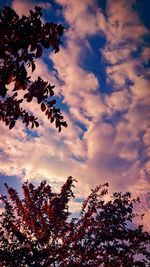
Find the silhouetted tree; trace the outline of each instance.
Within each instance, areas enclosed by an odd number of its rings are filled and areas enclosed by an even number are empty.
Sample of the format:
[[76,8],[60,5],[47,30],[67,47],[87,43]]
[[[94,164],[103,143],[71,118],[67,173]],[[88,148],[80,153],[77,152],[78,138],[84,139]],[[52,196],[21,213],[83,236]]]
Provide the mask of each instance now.
[[36,189],[32,183],[27,182],[23,184],[23,200],[19,197],[17,191],[7,185],[8,196],[1,195],[1,199],[4,209],[1,215],[0,228],[0,262],[1,266],[13,267],[16,266],[35,266],[33,267],[42,266],[77,267],[81,266],[124,267],[148,267],[150,262],[150,234],[144,231],[142,226],[131,225],[134,216],[133,212],[134,204],[137,200],[132,199],[130,193],[114,193],[109,201],[104,200],[107,193],[108,184],[96,187],[89,196],[83,203],[79,217],[76,219],[69,218],[69,200],[74,197],[72,189],[73,180],[70,176],[62,187],[60,193],[53,193],[51,188],[44,180]]
[[[15,125],[16,121],[20,118],[27,127],[30,123],[32,128],[35,126],[39,126],[37,119],[33,114],[30,114],[20,106],[23,101],[31,102],[33,99],[37,99],[37,103],[41,105],[41,109],[51,122],[55,121],[55,124],[59,131],[61,131],[61,126],[67,127],[67,125],[63,118],[62,114],[60,113],[60,109],[55,107],[56,99],[51,98],[54,94],[54,86],[45,81],[40,76],[36,81],[32,82],[30,77],[27,73],[27,69],[30,67],[33,73],[36,68],[36,64],[35,59],[42,56],[43,50],[51,47],[56,53],[59,51],[60,39],[64,29],[62,25],[52,23],[43,23],[41,19],[42,15],[42,9],[39,7],[35,7],[35,11],[30,11],[30,15],[19,17],[16,12],[9,7],[5,7],[0,12],[0,120],[4,122],[11,130]],[[23,97],[21,99],[18,95],[18,91],[24,91]]]

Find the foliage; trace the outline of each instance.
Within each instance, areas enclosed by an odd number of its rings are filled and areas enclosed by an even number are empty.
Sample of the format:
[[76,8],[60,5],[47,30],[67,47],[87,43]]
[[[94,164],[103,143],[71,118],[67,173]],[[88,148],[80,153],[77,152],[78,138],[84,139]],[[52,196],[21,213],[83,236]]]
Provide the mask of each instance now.
[[134,215],[133,210],[134,204],[137,200],[132,199],[130,193],[114,193],[109,202],[104,200],[108,192],[107,190],[108,184],[96,187],[89,196],[83,203],[79,217],[71,220],[69,210],[69,201],[74,197],[72,189],[74,181],[70,176],[62,187],[60,193],[53,193],[51,187],[44,181],[36,188],[32,183],[26,182],[22,186],[24,196],[22,200],[16,191],[7,185],[8,196],[1,195],[1,200],[4,206],[4,210],[1,215],[0,230],[0,262],[3,267],[25,266],[32,267],[42,266],[77,267],[81,266],[124,267],[148,267],[150,260],[150,237],[149,233],[144,231],[142,226],[131,225]]
[[[31,102],[36,98],[37,103],[41,105],[41,109],[51,122],[55,121],[55,124],[59,131],[61,131],[61,126],[67,126],[60,111],[60,109],[55,107],[56,100],[51,97],[54,95],[54,87],[40,77],[35,82],[31,81],[31,76],[28,76],[27,71],[29,67],[33,73],[36,68],[35,60],[41,57],[44,49],[52,48],[56,53],[59,51],[60,39],[63,33],[63,26],[59,24],[49,23],[42,23],[42,11],[40,7],[35,7],[35,11],[30,11],[30,15],[19,17],[14,10],[9,7],[4,7],[0,12],[0,120],[4,122],[11,130],[14,127],[17,120],[21,119],[25,126],[31,125],[32,129],[34,126],[39,127],[37,119],[33,114],[29,114],[21,105],[23,101]],[[22,98],[18,95],[22,92]]]

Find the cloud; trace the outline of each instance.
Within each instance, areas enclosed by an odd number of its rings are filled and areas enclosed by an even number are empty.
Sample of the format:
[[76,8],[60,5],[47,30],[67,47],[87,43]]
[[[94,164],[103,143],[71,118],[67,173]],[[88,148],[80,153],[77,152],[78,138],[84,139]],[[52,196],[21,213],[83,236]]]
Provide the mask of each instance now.
[[147,128],[147,129],[143,137],[144,144],[146,147],[147,156],[149,157],[150,155],[150,141],[149,143],[150,137],[150,128]]
[[[140,133],[147,130],[148,118],[147,116],[148,108],[143,106],[149,102],[149,82],[144,76],[140,77],[136,70],[140,64],[140,59],[133,58],[131,53],[136,51],[135,45],[144,44],[143,36],[149,32],[140,21],[132,6],[134,0],[129,3],[125,1],[107,1],[107,21],[102,13],[95,5],[95,21],[93,33],[97,30],[97,34],[105,30],[105,36],[107,41],[105,47],[101,51],[108,63],[113,65],[106,68],[108,82],[112,83],[113,93],[104,97],[100,95],[97,89],[100,85],[95,86],[95,91],[93,95],[91,88],[94,81],[88,82],[89,88],[87,93],[87,87],[79,67],[81,65],[78,59],[82,52],[82,48],[79,48],[80,40],[87,37],[87,32],[77,26],[75,21],[79,18],[78,11],[85,14],[81,19],[84,26],[85,20],[89,21],[87,13],[89,6],[78,5],[75,10],[72,17],[70,11],[75,4],[72,0],[66,4],[62,1],[58,2],[64,5],[64,15],[66,20],[70,23],[71,27],[67,34],[68,47],[61,51],[60,57],[52,58],[55,67],[58,71],[60,79],[64,81],[62,92],[65,102],[70,105],[70,112],[87,127],[87,131],[83,135],[83,140],[85,141],[87,149],[87,160],[85,168],[90,177],[90,168],[92,173],[91,177],[97,177],[94,181],[95,183],[101,180],[99,173],[105,177],[111,176],[114,185],[119,187],[123,184],[126,188],[138,180],[140,176],[141,160],[139,152],[144,143],[140,140]],[[107,138],[108,130],[111,126],[107,124],[106,130],[103,121],[103,113],[115,123],[115,129],[112,128],[115,133]],[[80,36],[78,42],[71,36]],[[120,112],[120,121],[117,117],[117,112]],[[92,116],[92,122],[86,118]],[[92,34],[89,27],[88,34]],[[80,89],[80,79],[82,83],[82,87]],[[100,20],[104,21],[100,26]],[[118,161],[119,166],[115,167]],[[77,28],[79,33],[75,33]],[[76,88],[76,92],[74,94],[74,88]],[[139,125],[139,117],[141,122]],[[87,180],[91,182],[91,178]],[[96,26],[99,25],[99,30]],[[103,128],[105,129],[103,134]]]
[[[134,1],[127,2],[123,0],[121,1],[107,1],[107,11],[108,19],[106,36],[107,42],[104,49],[101,51],[108,65],[106,69],[108,83],[112,86],[112,94],[107,96],[106,95],[107,113],[111,119],[113,114],[117,114],[118,111],[121,112],[115,123],[116,132],[115,145],[116,153],[120,158],[128,160],[132,165],[128,169],[127,173],[130,177],[130,173],[134,177],[132,183],[128,177],[128,186],[130,190],[132,188],[142,180],[144,185],[147,178],[149,165],[148,161],[144,159],[144,154],[147,159],[147,148],[144,147],[143,138],[148,142],[147,135],[149,124],[149,105],[150,101],[149,88],[150,84],[147,73],[149,69],[145,69],[143,62],[147,62],[146,58],[149,54],[149,49],[144,46],[144,36],[149,33],[148,29],[142,24],[137,14],[133,8]],[[141,189],[148,191],[148,187],[146,186]],[[138,52],[139,45],[141,48],[141,52]],[[137,192],[140,187],[136,187]],[[135,167],[136,172],[134,172],[134,165]]]
[[150,48],[148,47],[144,47],[142,51],[142,53],[141,58],[144,63],[148,63],[148,62],[150,59]]
[[110,96],[106,96],[106,101],[108,108],[108,114],[110,111],[110,114],[118,111],[123,112],[123,111],[128,109],[130,102],[130,92],[126,89],[125,89],[121,91],[113,92]]
[[22,16],[24,13],[24,15],[28,15],[29,13],[29,9],[31,9],[31,11],[34,7],[34,6],[33,2],[29,1],[24,1],[24,0],[22,1],[18,0],[14,0],[12,3],[12,7],[18,14],[18,15]]
[[[58,54],[51,54],[45,64],[44,59],[37,61],[37,69],[33,76],[33,80],[40,76],[51,83],[56,85],[56,94],[61,97],[67,110],[64,114],[69,126],[59,134],[55,130],[44,117],[36,103],[30,104],[26,103],[25,107],[36,113],[40,120],[40,126],[37,132],[26,131],[21,123],[18,123],[16,128],[11,131],[2,126],[0,130],[1,145],[0,143],[1,159],[0,172],[6,175],[19,175],[24,179],[33,179],[38,181],[46,178],[56,189],[64,182],[67,176],[71,175],[79,180],[76,189],[77,196],[83,197],[87,195],[90,187],[109,181],[111,191],[130,191],[136,194],[147,194],[150,189],[148,176],[150,172],[150,165],[149,158],[150,154],[149,103],[150,96],[148,75],[149,71],[144,64],[148,64],[149,48],[144,46],[143,36],[148,34],[148,29],[143,25],[133,7],[134,1],[115,0],[107,1],[106,14],[100,9],[97,2],[92,0],[79,1],[69,0],[56,0],[57,4],[62,6],[62,15],[69,26],[65,33],[65,43]],[[99,54],[96,55],[99,60],[99,66],[95,68],[103,67],[107,77],[106,84],[110,89],[108,94],[100,81],[101,69],[94,71],[91,66],[87,70],[84,60],[87,56],[88,49],[94,53],[94,48],[90,42],[90,38],[105,37],[105,45],[99,47]],[[33,2],[23,2],[14,0],[13,4],[15,8],[25,13]],[[53,71],[46,64],[48,60],[52,60]],[[78,211],[79,206],[74,203],[74,210]],[[141,51],[137,50],[140,45]]]
[[69,23],[70,27],[69,33],[72,34],[73,39],[76,35],[76,38],[84,38],[88,35],[92,35],[97,34],[98,29],[99,31],[97,16],[94,16],[97,14],[98,8],[97,2],[94,0],[86,0],[82,2],[78,0],[76,1],[70,0],[69,1],[61,0],[55,1],[63,6],[63,14],[65,18],[65,20]]
[[[108,40],[111,44],[112,45],[117,45],[126,44],[124,45],[130,47],[130,41],[138,42],[142,42],[143,44],[143,40],[142,38],[144,34],[148,33],[148,31],[141,22],[137,14],[133,9],[133,5],[136,1],[132,0],[128,2],[124,0],[109,0],[107,1],[107,5],[108,23],[109,23],[108,28],[107,36]],[[125,42],[127,41],[128,43]]]
[[36,2],[29,0],[21,0],[23,1],[17,0],[13,0],[12,4],[12,8],[16,11],[18,15],[22,16],[23,14],[25,15],[29,15],[29,10],[33,10],[36,5],[40,6],[44,9],[48,9],[51,8],[51,4],[48,2],[42,3],[44,2]]

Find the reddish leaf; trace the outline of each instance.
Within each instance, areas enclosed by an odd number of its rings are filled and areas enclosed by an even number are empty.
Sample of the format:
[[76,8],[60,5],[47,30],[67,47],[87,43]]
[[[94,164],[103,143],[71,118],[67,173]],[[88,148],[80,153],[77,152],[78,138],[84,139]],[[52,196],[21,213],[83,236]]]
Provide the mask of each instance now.
[[45,113],[45,115],[48,115],[49,112],[48,108]]
[[11,75],[10,76],[7,81],[7,84],[9,84],[13,81],[14,77],[15,76]]
[[[105,196],[107,193],[106,189],[106,184],[97,186],[85,200],[81,208],[81,212],[76,219],[69,212],[69,203],[74,196],[72,189],[74,180],[70,176],[62,186],[59,193],[54,193],[46,181],[41,182],[36,188],[32,183],[24,182],[22,186],[23,192],[20,196],[16,190],[6,184],[7,195],[0,195],[1,204],[4,210],[0,217],[0,266],[41,266],[51,266],[72,267],[89,266],[118,267],[122,266],[125,267],[134,266],[149,267],[150,232],[146,231],[137,223],[133,225],[134,216],[133,211],[128,211],[128,207],[135,205],[135,200],[130,198],[129,193],[114,193],[112,197],[107,201]],[[130,218],[132,224],[128,224]]]
[[52,115],[52,111],[49,111],[48,114],[48,119],[50,119]]
[[46,106],[44,102],[42,102],[41,105],[41,110],[44,112],[46,110]]
[[29,94],[27,100],[27,102],[31,102],[33,97],[31,94]]

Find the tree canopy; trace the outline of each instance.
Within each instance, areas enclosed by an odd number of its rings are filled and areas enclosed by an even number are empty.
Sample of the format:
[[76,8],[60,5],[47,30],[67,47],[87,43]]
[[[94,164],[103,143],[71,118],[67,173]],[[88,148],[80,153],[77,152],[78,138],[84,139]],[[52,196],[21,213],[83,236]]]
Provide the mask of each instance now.
[[131,193],[114,193],[109,201],[105,201],[108,190],[108,184],[97,186],[83,203],[79,217],[75,219],[70,217],[69,206],[69,202],[74,196],[72,188],[74,185],[74,179],[70,176],[62,187],[60,193],[54,193],[46,181],[41,182],[39,186],[35,187],[32,183],[26,182],[22,184],[23,194],[23,198],[20,198],[16,190],[6,184],[8,195],[1,195],[1,199],[4,209],[1,215],[0,226],[0,265],[10,267],[19,266],[43,266],[76,267],[80,266],[125,267],[148,267],[150,260],[150,234],[144,230],[141,225],[131,225],[134,217],[134,204],[137,200],[131,198]]
[[[64,29],[62,25],[51,22],[42,23],[42,9],[36,6],[34,11],[31,11],[29,16],[22,15],[20,18],[15,11],[9,7],[4,7],[0,12],[0,120],[4,122],[11,130],[14,127],[17,120],[21,119],[25,126],[31,125],[32,129],[34,126],[38,127],[39,123],[35,115],[25,110],[22,106],[22,101],[32,102],[34,98],[40,106],[41,104],[41,110],[47,116],[51,123],[55,121],[55,124],[59,131],[61,131],[61,126],[67,126],[60,111],[60,109],[55,107],[56,101],[53,97],[54,93],[54,86],[45,81],[39,76],[36,81],[31,81],[31,76],[28,76],[27,69],[30,68],[34,72],[36,68],[36,59],[42,56],[43,50],[44,49],[52,48],[56,54],[59,50],[59,48],[61,41],[60,39]],[[22,98],[19,97],[18,91],[22,91]]]

